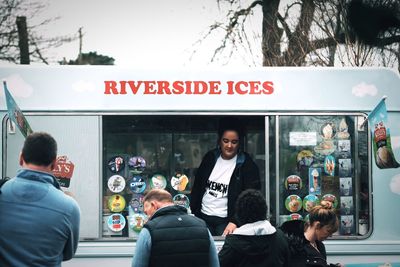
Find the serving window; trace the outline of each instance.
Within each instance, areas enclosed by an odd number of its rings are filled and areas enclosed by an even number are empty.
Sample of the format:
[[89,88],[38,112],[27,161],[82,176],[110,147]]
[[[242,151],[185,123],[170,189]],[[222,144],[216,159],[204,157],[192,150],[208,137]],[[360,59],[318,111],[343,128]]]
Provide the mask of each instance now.
[[[271,223],[278,226],[286,220],[307,219],[308,210],[322,200],[332,201],[340,220],[340,227],[334,238],[358,238],[367,237],[371,227],[370,159],[368,130],[358,127],[364,120],[363,116],[342,114],[332,115],[273,115],[264,115],[237,115],[245,125],[247,132],[244,144],[244,150],[249,153],[258,166],[262,183],[262,191],[266,197],[269,209],[268,213]],[[102,172],[102,228],[101,239],[136,239],[147,219],[143,212],[143,195],[153,188],[164,188],[171,193],[176,204],[189,207],[191,189],[194,182],[195,173],[205,153],[217,146],[218,120],[224,116],[187,114],[189,115],[102,115],[103,135]]]
[[[111,238],[136,238],[147,218],[143,212],[143,197],[145,193],[153,188],[164,188],[172,194],[175,203],[189,208],[190,195],[195,173],[205,153],[216,147],[218,123],[221,116],[180,115],[176,116],[149,115],[135,116],[119,116],[103,116],[103,149],[102,210],[102,238],[106,239]],[[256,162],[259,168],[261,176],[265,177],[265,143],[264,116],[240,116],[247,129],[247,134],[244,144],[245,151],[249,153]],[[265,188],[265,178],[262,182]]]
[[370,221],[370,198],[369,152],[368,129],[360,127],[364,120],[363,116],[347,115],[328,115],[310,116],[305,115],[301,116],[277,116],[276,140],[278,151],[276,169],[277,167],[277,188],[278,196],[276,200],[279,213],[279,225],[287,220],[302,219],[307,220],[309,210],[323,200],[330,201],[336,209],[340,223],[338,232],[334,233],[334,238],[346,238],[366,236],[369,231]]

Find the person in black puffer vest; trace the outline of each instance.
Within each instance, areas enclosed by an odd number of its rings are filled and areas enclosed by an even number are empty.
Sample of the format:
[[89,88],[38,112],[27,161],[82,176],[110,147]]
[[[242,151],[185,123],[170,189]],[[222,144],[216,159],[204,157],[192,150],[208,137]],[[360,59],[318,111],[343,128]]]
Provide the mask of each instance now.
[[183,266],[204,267],[210,266],[215,267],[219,266],[218,258],[216,248],[212,237],[208,230],[204,221],[187,213],[187,209],[178,205],[174,205],[171,194],[165,190],[157,189],[153,189],[147,193],[143,200],[144,204],[144,211],[150,218],[140,233],[136,244],[136,248],[132,263],[132,267],[145,267],[149,266],[162,267],[172,266],[176,267]]
[[328,201],[322,201],[321,204],[312,208],[309,214],[309,222],[305,222],[302,220],[296,220],[284,222],[280,228],[285,234],[289,243],[291,257],[289,267],[309,267],[313,266],[318,267],[326,267],[343,266],[340,264],[331,264],[327,263],[326,249],[322,241],[337,231],[339,222],[334,209],[332,207],[332,203]]

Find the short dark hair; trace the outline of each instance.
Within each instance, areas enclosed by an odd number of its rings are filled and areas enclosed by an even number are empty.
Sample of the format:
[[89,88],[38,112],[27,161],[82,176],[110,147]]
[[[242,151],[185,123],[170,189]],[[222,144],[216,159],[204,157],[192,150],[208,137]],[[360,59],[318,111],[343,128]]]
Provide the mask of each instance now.
[[231,130],[237,132],[238,135],[240,140],[242,140],[245,134],[245,131],[242,123],[239,118],[230,116],[226,117],[222,117],[219,122],[218,133],[218,139],[219,141],[222,137],[225,131]]
[[245,224],[251,223],[263,220],[266,220],[267,216],[267,206],[266,201],[264,197],[260,191],[253,189],[247,189],[240,194],[237,200],[235,210],[236,214],[236,218],[241,226]]
[[35,132],[27,136],[25,140],[24,145],[22,149],[22,156],[25,163],[34,164],[40,166],[48,166],[56,159],[57,155],[57,144],[54,138],[50,134],[43,132]]

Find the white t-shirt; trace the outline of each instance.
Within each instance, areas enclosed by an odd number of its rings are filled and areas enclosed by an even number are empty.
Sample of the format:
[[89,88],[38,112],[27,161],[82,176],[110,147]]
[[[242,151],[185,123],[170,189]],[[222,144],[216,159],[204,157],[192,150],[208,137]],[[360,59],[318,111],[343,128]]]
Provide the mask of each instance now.
[[230,180],[236,165],[237,156],[236,156],[229,160],[225,160],[220,156],[217,160],[215,165],[207,181],[205,194],[203,195],[202,202],[201,211],[203,214],[225,218],[227,217],[228,188]]

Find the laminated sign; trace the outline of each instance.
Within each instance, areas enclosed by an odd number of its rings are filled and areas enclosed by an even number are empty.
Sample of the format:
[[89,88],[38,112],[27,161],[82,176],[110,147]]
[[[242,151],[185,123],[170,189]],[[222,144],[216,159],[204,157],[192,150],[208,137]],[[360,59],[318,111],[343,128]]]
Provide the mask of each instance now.
[[69,187],[70,185],[70,181],[72,177],[74,170],[74,164],[70,161],[69,161],[67,156],[58,156],[56,160],[56,162],[55,166],[53,170],[53,174],[57,179],[60,185],[61,186],[65,187]]
[[371,130],[373,138],[373,145],[375,160],[377,166],[382,169],[391,168],[398,168],[400,165],[396,160],[393,153],[391,144],[390,131],[388,125],[388,120],[387,111],[385,103],[386,96],[385,98],[384,96],[377,106],[371,112],[368,116],[368,120],[370,121],[371,125]]

